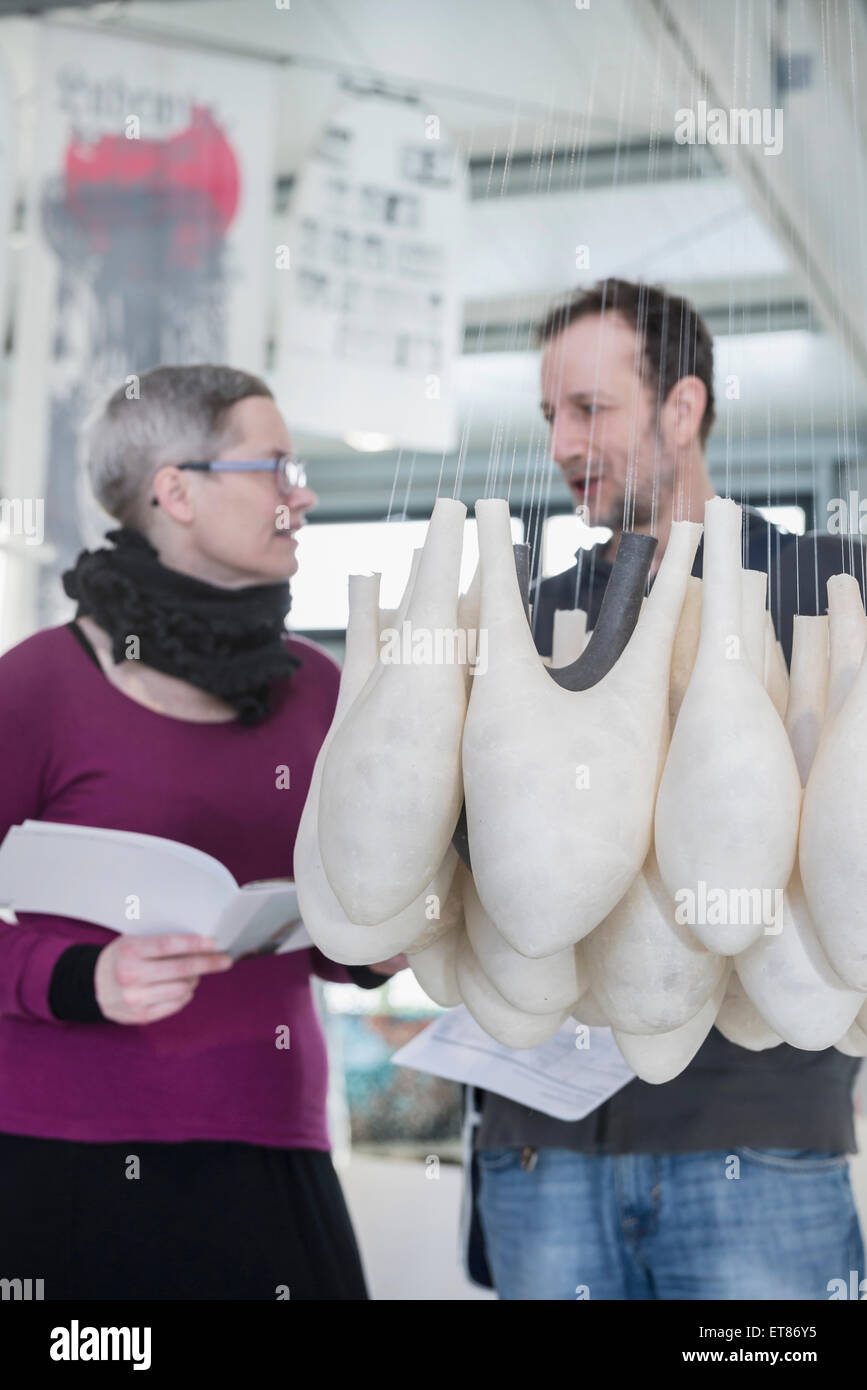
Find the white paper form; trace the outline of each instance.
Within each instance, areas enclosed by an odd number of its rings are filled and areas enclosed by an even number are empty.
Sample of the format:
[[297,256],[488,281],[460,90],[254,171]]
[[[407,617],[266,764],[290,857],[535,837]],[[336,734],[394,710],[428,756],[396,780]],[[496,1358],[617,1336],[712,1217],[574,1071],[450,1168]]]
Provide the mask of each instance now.
[[[477,1024],[464,1005],[448,1010],[391,1057],[392,1062],[494,1092],[561,1120],[581,1120],[636,1076],[623,1059],[608,1028],[586,1028],[570,1019],[549,1039],[533,1049],[515,1050],[497,1043]],[[583,1047],[575,1047],[578,1034],[589,1042]]]

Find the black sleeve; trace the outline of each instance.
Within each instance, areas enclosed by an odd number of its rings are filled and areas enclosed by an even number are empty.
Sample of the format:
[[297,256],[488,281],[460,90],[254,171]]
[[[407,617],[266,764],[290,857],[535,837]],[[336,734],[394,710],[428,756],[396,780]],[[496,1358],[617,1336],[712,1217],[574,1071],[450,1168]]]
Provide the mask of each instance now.
[[100,1008],[96,998],[94,976],[97,959],[104,947],[94,944],[80,944],[69,947],[57,960],[51,976],[48,1000],[50,1010],[57,1020],[90,1023],[108,1021]]
[[392,976],[378,974],[366,966],[354,966],[350,965],[346,968],[357,986],[364,989],[374,989],[386,983]]

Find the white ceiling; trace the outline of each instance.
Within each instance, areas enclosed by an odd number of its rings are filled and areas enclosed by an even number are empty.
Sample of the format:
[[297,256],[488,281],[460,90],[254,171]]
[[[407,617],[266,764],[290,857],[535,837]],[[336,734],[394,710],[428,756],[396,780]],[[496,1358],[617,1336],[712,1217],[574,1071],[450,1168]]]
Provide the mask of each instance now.
[[[474,154],[505,146],[531,148],[543,127],[545,144],[582,133],[594,143],[610,144],[644,135],[652,127],[656,88],[654,58],[635,29],[625,0],[594,0],[588,10],[579,10],[571,0],[326,0],[292,0],[288,9],[278,9],[273,0],[173,0],[169,3],[98,4],[87,12],[86,22],[187,35],[262,55],[296,57],[311,63],[341,64],[359,75],[377,73],[397,88],[417,92]],[[307,68],[294,69],[285,91],[293,119],[281,123],[279,150],[282,170],[292,170],[309,145],[334,94],[334,76]]]
[[[413,93],[458,138],[468,156],[490,158],[521,151],[543,155],[584,144],[601,149],[671,137],[671,112],[696,101],[696,80],[686,65],[672,77],[634,16],[634,0],[592,0],[587,10],[571,0],[293,0],[285,10],[272,0],[136,0],[63,13],[59,21],[152,35],[173,35],[178,41],[285,62],[279,67],[278,176],[293,177],[326,118],[341,100],[341,71],[360,81],[376,76],[395,92]],[[565,288],[612,273],[657,280],[695,296],[700,307],[784,301],[804,294],[793,255],[774,235],[735,177],[725,172],[690,180],[627,182],[615,163],[610,185],[547,193],[541,176],[539,192],[504,197],[498,180],[469,206],[458,275],[468,323],[518,322]],[[867,409],[867,392],[855,382],[846,355],[830,337],[802,331],[717,339],[721,426],[763,434],[772,418],[780,429],[835,426],[849,411]],[[468,448],[485,450],[497,429],[527,441],[539,428],[534,353],[486,352],[463,357],[457,379]],[[32,52],[33,25],[26,21],[0,20],[0,50],[15,71],[22,119],[22,168],[28,164],[27,117],[38,100],[38,75]],[[335,458],[351,454],[342,441],[304,440],[306,452]],[[739,402],[726,403],[721,391],[725,372],[738,372],[747,384]],[[577,244],[590,246],[590,274],[574,269]]]
[[[715,282],[758,276],[770,278],[787,276],[790,262],[783,250],[765,228],[734,181],[723,175],[695,182],[684,180],[507,198],[474,200],[470,207],[465,250],[461,266],[461,288],[466,301],[509,296],[518,285],[523,293],[556,296],[572,285],[611,274],[678,284],[685,280]],[[575,273],[577,244],[590,248],[590,273]]]

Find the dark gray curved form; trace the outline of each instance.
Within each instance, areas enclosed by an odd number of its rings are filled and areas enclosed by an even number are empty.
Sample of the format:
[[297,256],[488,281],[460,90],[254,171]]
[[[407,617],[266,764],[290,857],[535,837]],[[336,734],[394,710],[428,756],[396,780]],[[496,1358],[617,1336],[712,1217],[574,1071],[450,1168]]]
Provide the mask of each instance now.
[[580,656],[568,666],[557,669],[548,668],[552,679],[563,688],[572,691],[586,690],[594,686],[613,668],[626,646],[635,628],[643,600],[651,563],[658,543],[657,538],[639,533],[624,533],[621,537],[611,574],[605,590],[596,623],[588,645]]
[[[553,680],[563,688],[572,691],[587,690],[596,684],[613,668],[626,646],[635,628],[641,608],[651,564],[657,545],[657,538],[637,533],[623,533],[591,638],[583,653],[571,665],[557,669],[547,668]],[[529,578],[529,545],[513,545],[525,611],[528,606]],[[466,866],[471,868],[466,809],[463,803],[452,842]]]

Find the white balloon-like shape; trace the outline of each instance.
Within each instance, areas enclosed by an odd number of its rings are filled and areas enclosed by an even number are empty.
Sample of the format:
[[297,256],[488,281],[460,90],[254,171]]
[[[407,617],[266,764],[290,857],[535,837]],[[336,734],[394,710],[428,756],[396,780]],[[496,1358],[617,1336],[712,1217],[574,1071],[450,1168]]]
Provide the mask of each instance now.
[[[822,1050],[836,1043],[845,1033],[863,1003],[863,995],[846,987],[831,966],[820,943],[805,899],[797,861],[782,901],[779,929],[767,931],[736,959],[736,971],[748,998],[771,1030],[790,1045],[807,1050]],[[794,617],[792,667],[786,723],[802,782],[807,780],[821,734],[827,696],[828,672],[828,617]]]
[[571,665],[583,652],[587,638],[587,614],[583,609],[555,609],[553,621],[551,666],[556,669]]
[[467,872],[459,860],[446,901],[442,910],[441,923],[445,932],[419,950],[410,945],[406,952],[409,965],[418,983],[433,1001],[442,1007],[454,1007],[462,1002],[457,982],[456,967],[456,951],[461,935],[465,932],[464,920],[462,875]]
[[790,688],[789,673],[782,645],[777,638],[772,616],[769,610],[765,610],[766,628],[764,650],[763,677],[765,687],[780,717],[785,721],[787,711]]
[[736,972],[733,967],[727,980],[725,993],[715,1023],[717,1030],[731,1043],[752,1051],[762,1051],[780,1045],[783,1040],[768,1024],[755,1008],[746,993]]
[[806,785],[824,725],[828,695],[829,655],[829,620],[827,615],[815,616],[795,615],[793,621],[792,663],[785,725],[794,753],[802,785]]
[[576,946],[568,947],[554,955],[533,959],[520,954],[501,935],[483,907],[470,874],[465,872],[462,878],[464,893],[464,914],[467,934],[476,957],[484,973],[505,1000],[514,1007],[528,1013],[548,1014],[571,1006],[587,989],[588,975]]
[[458,585],[466,507],[453,499],[439,498],[435,504],[406,614],[411,639],[407,642],[404,633],[381,651],[377,667],[330,742],[321,776],[319,837],[322,862],[333,890],[349,919],[369,926],[403,912],[424,890],[446,855],[461,807],[460,743],[466,709],[466,674],[461,658],[457,619]]
[[782,930],[765,934],[736,959],[737,973],[748,997],[767,1024],[788,1044],[806,1050],[822,1050],[835,1044],[848,1030],[864,1001],[864,995],[846,986],[833,969],[819,942],[803,891],[797,864],[783,897]]
[[557,686],[541,663],[525,616],[513,560],[508,503],[489,499],[476,504],[482,571],[481,627],[488,634],[488,669],[474,678],[463,741],[463,762],[470,847],[476,888],[487,912],[514,950],[534,958],[553,954],[577,943],[614,908],[640,869],[650,844],[654,798],[668,726],[668,679],[672,645],[700,528],[694,523],[676,522],[651,592],[628,645],[610,672],[595,687],[574,693]]
[[[850,988],[867,993],[867,747],[867,663],[863,659],[864,612],[859,595],[856,606],[852,588],[828,581],[829,615],[831,622],[831,674],[827,720],[804,792],[799,851],[800,872],[806,900],[820,943],[834,971]],[[853,595],[845,645],[854,656],[861,652],[860,665],[852,678],[854,662],[835,654],[835,622],[831,604],[833,589]]]
[[571,1010],[567,1008],[551,1014],[532,1014],[516,1009],[503,998],[488,979],[477,960],[467,935],[463,933],[457,946],[457,980],[462,999],[470,1013],[483,1030],[504,1046],[522,1050],[537,1046],[555,1033],[569,1017]]
[[455,1007],[462,1002],[456,971],[456,954],[461,935],[459,929],[453,929],[419,952],[407,953],[409,965],[419,985],[433,1002],[444,1008]]
[[724,959],[704,949],[687,925],[677,920],[675,904],[661,880],[652,846],[641,871],[612,913],[580,943],[589,969],[592,995],[609,1022],[614,1028],[639,1034],[668,1033],[684,1025],[707,1003],[726,968]]
[[347,965],[369,964],[390,958],[414,945],[419,950],[450,929],[448,921],[430,912],[437,904],[446,902],[458,862],[456,851],[450,846],[426,891],[401,913],[374,926],[361,926],[349,919],[334,894],[323,868],[319,846],[319,798],[322,769],[333,735],[376,666],[379,631],[378,595],[380,575],[349,577],[350,613],[346,636],[346,651],[337,703],[332,724],[317,756],[294,847],[294,868],[300,915],[313,941],[328,959]]
[[858,582],[853,575],[839,574],[830,577],[827,582],[829,641],[829,658],[827,707],[823,732],[829,732],[834,720],[848,697],[862,664],[867,638],[867,619]]
[[857,1018],[845,1035],[835,1046],[846,1055],[857,1057],[867,1056],[867,1005],[864,1005]]
[[623,1058],[642,1080],[651,1084],[661,1084],[673,1079],[689,1065],[710,1032],[724,996],[729,963],[713,994],[693,1018],[679,1028],[670,1032],[650,1035],[638,1035],[615,1029],[613,1035]]
[[[610,1022],[593,993],[592,989],[587,988],[571,1010],[572,1017],[578,1022],[588,1027],[610,1027]],[[579,953],[583,951],[584,943],[582,942],[575,948]]]
[[[656,802],[655,843],[661,878],[676,901],[696,904],[692,929],[704,946],[720,955],[733,955],[749,946],[764,931],[762,915],[751,910],[756,894],[785,888],[791,875],[797,844],[800,786],[797,767],[782,721],[747,655],[741,615],[741,508],[725,498],[711,498],[706,502],[701,634],[694,669],[674,727]],[[711,895],[721,895],[724,911],[698,911],[699,904],[711,903]]]
[[690,575],[687,579],[685,594],[672,652],[669,691],[670,726],[673,730],[694,666],[700,635],[701,618],[702,584],[700,578]]

